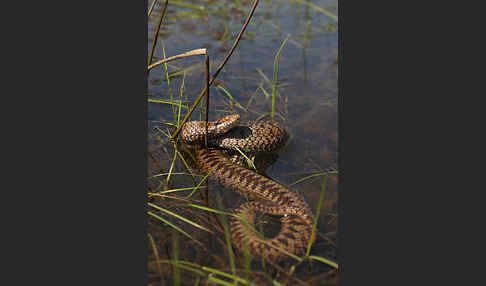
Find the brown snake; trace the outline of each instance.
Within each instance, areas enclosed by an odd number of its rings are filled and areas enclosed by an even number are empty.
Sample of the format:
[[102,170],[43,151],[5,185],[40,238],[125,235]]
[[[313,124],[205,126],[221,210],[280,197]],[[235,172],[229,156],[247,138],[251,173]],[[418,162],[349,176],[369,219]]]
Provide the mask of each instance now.
[[256,211],[269,214],[282,216],[281,221],[281,230],[278,235],[269,239],[263,238],[253,229],[248,227],[238,219],[230,216],[230,228],[232,241],[240,251],[244,252],[246,243],[251,254],[264,257],[270,260],[277,260],[287,253],[301,255],[305,251],[311,236],[313,217],[311,209],[301,196],[282,185],[253,171],[235,164],[223,154],[222,149],[234,149],[235,145],[241,150],[249,152],[264,151],[271,152],[283,146],[289,137],[287,131],[280,125],[273,121],[238,123],[239,114],[227,116],[217,121],[208,123],[208,149],[202,147],[205,143],[206,126],[204,121],[190,121],[185,124],[181,133],[182,141],[187,144],[198,145],[196,152],[197,160],[201,169],[223,185],[240,193],[248,196],[254,200],[243,204],[235,210],[235,214],[246,220],[250,226],[254,225]]

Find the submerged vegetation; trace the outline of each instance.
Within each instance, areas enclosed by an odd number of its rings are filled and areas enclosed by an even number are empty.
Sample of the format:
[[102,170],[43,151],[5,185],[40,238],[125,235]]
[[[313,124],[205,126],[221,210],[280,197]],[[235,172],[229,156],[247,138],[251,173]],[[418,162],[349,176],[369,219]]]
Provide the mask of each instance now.
[[[149,0],[148,12],[149,18],[149,93],[147,97],[149,105],[148,216],[148,272],[150,285],[339,285],[337,254],[337,130],[336,126],[337,80],[337,1],[313,3],[306,0],[235,0],[188,0],[178,1]],[[308,245],[305,255],[301,257],[288,253],[288,259],[276,263],[253,257],[247,251],[239,252],[232,244],[228,222],[230,217],[236,217],[232,210],[248,199],[207,180],[210,176],[199,171],[193,150],[179,141],[178,132],[187,119],[203,120],[208,116],[213,119],[232,113],[239,113],[244,120],[274,119],[289,127],[292,134],[291,143],[276,157],[262,157],[248,156],[242,152],[243,160],[249,167],[260,171],[306,197],[315,216],[312,234],[317,242]],[[253,227],[265,237],[270,237],[279,230],[279,220],[269,215],[261,215]],[[301,31],[288,29],[296,23],[304,23]],[[302,58],[298,65],[294,65],[291,58]],[[307,61],[309,50],[315,59]],[[299,9],[300,13],[290,14],[291,9]],[[293,19],[281,20],[282,15]],[[318,42],[313,47],[313,38]]]

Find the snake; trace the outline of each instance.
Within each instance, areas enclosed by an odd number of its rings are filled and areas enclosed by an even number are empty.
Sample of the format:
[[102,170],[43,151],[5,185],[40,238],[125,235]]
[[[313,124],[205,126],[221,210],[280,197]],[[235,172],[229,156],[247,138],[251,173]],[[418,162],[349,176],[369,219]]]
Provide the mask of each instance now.
[[[281,148],[285,145],[289,137],[287,130],[277,122],[272,120],[267,120],[244,122],[239,122],[240,114],[231,114],[214,121],[209,121],[206,127],[206,121],[187,121],[181,129],[181,138],[183,143],[196,146],[196,158],[200,169],[225,187],[233,190],[252,199],[234,210],[234,216],[229,216],[229,226],[232,242],[240,252],[249,251],[253,256],[262,257],[271,261],[277,261],[288,255],[303,255],[311,239],[313,220],[313,215],[311,209],[303,197],[281,184],[252,170],[235,163],[225,154],[225,150],[231,150],[238,149],[247,153],[258,152],[272,152]],[[265,238],[254,229],[255,219],[258,212],[276,216],[280,216],[281,228],[279,233],[271,238]]]

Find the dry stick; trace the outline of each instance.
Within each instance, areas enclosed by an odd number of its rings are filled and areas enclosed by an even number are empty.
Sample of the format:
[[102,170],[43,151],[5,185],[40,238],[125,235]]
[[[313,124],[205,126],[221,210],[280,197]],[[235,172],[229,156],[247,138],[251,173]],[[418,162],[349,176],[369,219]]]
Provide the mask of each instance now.
[[[218,75],[234,51],[242,36],[259,2],[259,0],[255,0],[255,1],[244,24],[235,41],[231,49],[214,74],[210,80],[209,85],[211,85]],[[174,133],[171,138],[172,141],[177,137],[182,127],[186,122],[189,118],[192,113],[201,100],[203,96],[206,91],[206,87],[200,94],[191,107],[189,111],[184,118],[181,124]]]
[[205,127],[205,147],[208,148],[207,133],[208,135],[208,122],[209,102],[209,78],[209,58],[208,54],[205,55],[206,71],[206,105],[205,118],[206,122]]
[[197,55],[203,55],[207,54],[206,49],[204,48],[202,49],[198,49],[192,50],[182,54],[177,55],[167,58],[161,60],[156,62],[156,63],[149,65],[148,68],[149,71],[153,68],[157,66],[161,65],[167,62],[175,60],[181,58]]
[[162,21],[165,14],[166,9],[168,4],[168,0],[166,0],[164,4],[164,5],[160,19],[155,31],[154,38],[153,40],[149,58],[148,61],[148,65],[150,65],[152,61],[153,55],[155,48],[159,32]]

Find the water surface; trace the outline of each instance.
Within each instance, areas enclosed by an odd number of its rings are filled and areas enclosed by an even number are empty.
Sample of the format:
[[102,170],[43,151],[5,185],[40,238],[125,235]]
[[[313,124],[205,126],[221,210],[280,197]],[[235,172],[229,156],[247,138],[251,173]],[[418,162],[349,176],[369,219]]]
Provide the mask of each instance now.
[[[279,154],[278,158],[266,171],[267,175],[303,195],[315,214],[324,176],[317,175],[301,182],[294,182],[313,174],[320,174],[337,167],[338,132],[337,127],[338,34],[336,21],[314,8],[301,2],[283,1],[261,1],[239,45],[217,79],[218,84],[231,94],[235,101],[230,100],[223,90],[215,85],[211,86],[210,121],[237,111],[243,121],[256,119],[271,111],[271,98],[265,92],[271,95],[272,87],[265,77],[272,81],[275,56],[283,41],[289,37],[281,52],[278,75],[278,96],[276,100],[276,120],[283,124],[291,133],[290,143]],[[213,72],[229,50],[246,17],[252,3],[245,1],[204,1],[195,0],[170,3],[157,43],[154,62],[162,57],[162,43],[167,57],[195,49],[207,47]],[[168,74],[186,71],[167,80],[163,65],[151,70],[148,80],[148,99],[163,100],[178,102],[183,82],[182,103],[190,106],[204,87],[205,76],[203,66],[204,60],[203,56],[182,59],[169,64]],[[149,103],[149,176],[166,173],[172,168],[172,172],[186,172],[184,165],[178,158],[172,167],[174,147],[164,134],[174,132],[174,128],[164,123],[174,123],[178,110],[167,104]],[[335,260],[337,247],[337,176],[331,174],[328,181],[325,199],[319,219],[318,229],[320,235],[310,253]],[[192,244],[188,238],[179,235],[179,259],[191,261],[221,269],[228,266],[228,257],[216,238],[208,238],[205,232],[167,216],[163,217],[175,223],[186,231],[212,241],[207,244],[208,249],[203,251],[183,243]],[[310,285],[336,285],[337,281],[330,267],[314,262],[312,268],[299,266],[293,275]],[[221,197],[224,210],[230,211],[242,203],[245,199],[211,181],[209,185],[209,198],[211,207],[218,208],[217,198]],[[149,179],[150,192],[194,186],[195,182],[188,176],[174,174],[168,184],[165,176]],[[159,255],[168,259],[167,249],[161,245],[173,244],[166,234],[170,229],[159,220],[150,220],[149,231],[159,246]],[[150,49],[155,27],[160,16],[161,6],[156,5],[149,19],[148,32]],[[312,4],[337,15],[337,0],[313,0]],[[195,218],[197,214],[178,209],[168,198],[149,201],[176,211]],[[164,272],[168,277],[160,279],[160,269],[149,269],[149,280],[156,284],[170,282],[171,272]],[[197,108],[191,118],[199,119],[202,109]],[[174,196],[185,197],[189,192],[174,192]],[[184,157],[192,167],[190,155],[185,153]],[[149,250],[149,261],[154,259],[154,252]],[[181,120],[188,110],[182,107]],[[251,267],[256,271],[261,270],[258,264]],[[195,194],[193,199],[201,199]],[[213,254],[208,257],[207,250]]]

